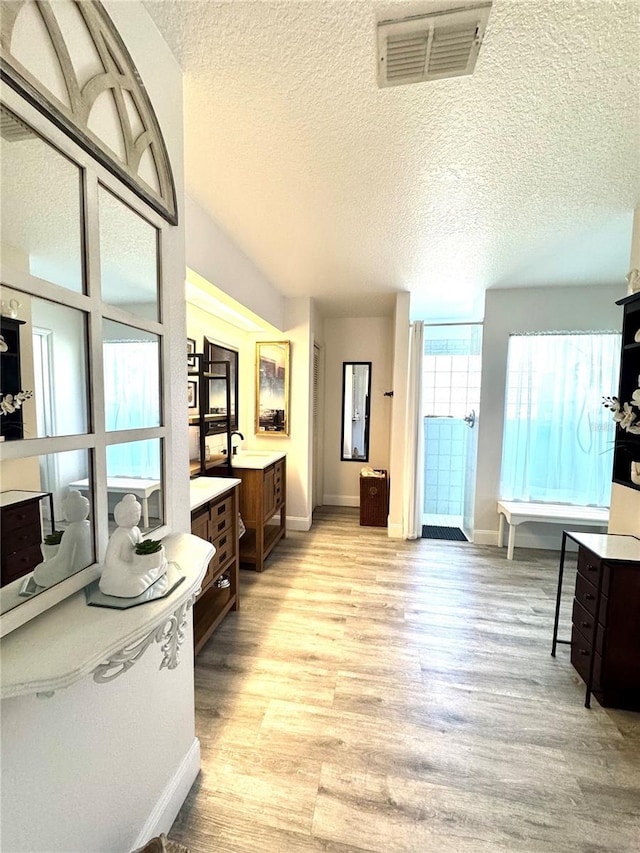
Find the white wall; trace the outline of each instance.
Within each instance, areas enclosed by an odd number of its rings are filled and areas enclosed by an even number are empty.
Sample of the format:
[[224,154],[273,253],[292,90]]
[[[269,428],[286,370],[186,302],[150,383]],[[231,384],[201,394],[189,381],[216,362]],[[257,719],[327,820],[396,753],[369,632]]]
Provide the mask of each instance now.
[[[197,771],[188,761],[198,754],[194,733],[194,705],[192,643],[190,635],[183,645],[181,665],[174,672],[159,671],[160,651],[156,645],[126,674],[108,685],[98,685],[87,679],[47,700],[25,696],[2,702],[2,850],[35,853],[106,851],[124,853],[141,841],[139,834],[157,806],[160,796],[188,763],[187,786]],[[168,229],[164,242],[167,249],[163,280],[168,296],[164,367],[169,376],[167,411],[186,413],[184,254],[182,76],[176,63],[141,3],[108,1],[104,3],[134,60],[155,109],[166,142],[176,184],[180,226]],[[167,499],[176,531],[189,529],[187,420],[181,414],[170,423],[173,463],[168,475]],[[174,802],[148,830],[168,831],[179,804]]]
[[389,453],[390,461],[390,509],[388,523],[388,535],[393,538],[403,538],[403,514],[405,481],[404,470],[406,420],[409,347],[410,309],[410,297],[408,293],[397,294],[393,326],[393,390]]
[[[623,533],[640,536],[640,491],[636,490],[614,483],[612,487],[612,494],[610,515],[609,532],[619,534]],[[630,264],[630,269],[640,269],[640,205],[635,209]]]
[[[498,497],[501,460],[508,341],[509,333],[532,331],[620,330],[622,314],[615,301],[624,295],[626,289],[621,285],[608,287],[587,287],[521,288],[489,290],[486,294],[482,355],[482,374],[478,444],[474,542],[481,544],[496,544],[498,524],[496,505]],[[535,547],[558,547],[557,526],[539,525],[523,525],[517,536],[520,543]],[[595,394],[602,393],[594,389]]]
[[196,202],[187,196],[186,201],[186,254],[188,267],[235,299],[247,308],[277,328],[283,328],[285,321],[284,298],[224,231]]
[[390,435],[392,398],[384,397],[384,392],[392,389],[393,373],[393,320],[383,317],[367,318],[327,318],[324,322],[325,368],[324,459],[324,504],[359,507],[359,476],[363,461],[341,461],[341,430],[343,361],[372,361],[372,379],[370,413],[370,442],[369,465],[375,468],[390,469]]

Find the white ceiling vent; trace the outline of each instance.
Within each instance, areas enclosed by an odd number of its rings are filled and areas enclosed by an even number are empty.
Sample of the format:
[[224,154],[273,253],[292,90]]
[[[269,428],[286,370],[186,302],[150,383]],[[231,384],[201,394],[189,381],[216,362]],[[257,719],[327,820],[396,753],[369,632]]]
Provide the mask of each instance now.
[[408,84],[472,74],[474,69],[486,27],[491,6],[489,2],[483,4],[378,23],[378,86],[384,87]]

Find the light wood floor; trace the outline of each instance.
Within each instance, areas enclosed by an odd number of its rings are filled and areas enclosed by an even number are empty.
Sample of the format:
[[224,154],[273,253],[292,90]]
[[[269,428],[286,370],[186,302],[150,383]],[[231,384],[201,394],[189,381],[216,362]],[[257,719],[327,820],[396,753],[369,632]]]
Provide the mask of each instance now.
[[[202,770],[169,835],[196,853],[302,853],[308,851],[399,853],[596,853],[640,851],[640,714],[583,707],[584,688],[568,659],[568,646],[561,647],[555,661],[550,654],[558,554],[519,548],[514,562],[506,562],[504,550],[452,542],[388,540],[386,530],[359,527],[357,510],[319,510],[310,533],[290,533],[269,559],[264,574],[242,571],[242,610],[229,616],[196,659],[197,734],[202,746]],[[564,621],[570,620],[569,576]]]

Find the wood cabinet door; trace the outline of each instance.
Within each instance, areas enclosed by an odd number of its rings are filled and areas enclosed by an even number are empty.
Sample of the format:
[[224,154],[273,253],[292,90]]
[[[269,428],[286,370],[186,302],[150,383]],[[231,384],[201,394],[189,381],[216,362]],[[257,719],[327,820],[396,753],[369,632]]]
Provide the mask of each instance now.
[[275,483],[275,467],[271,466],[264,470],[263,483],[263,519],[266,521],[272,516],[276,508]]

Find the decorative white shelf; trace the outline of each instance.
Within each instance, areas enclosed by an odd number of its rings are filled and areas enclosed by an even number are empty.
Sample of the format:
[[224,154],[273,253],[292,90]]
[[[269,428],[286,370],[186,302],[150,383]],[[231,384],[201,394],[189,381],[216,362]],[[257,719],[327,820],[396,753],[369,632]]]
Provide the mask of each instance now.
[[131,668],[152,644],[161,643],[162,657],[159,668],[174,668],[179,664],[180,647],[184,639],[189,611],[197,595],[208,564],[215,551],[211,544],[191,534],[173,534],[162,539],[168,560],[177,564],[186,579],[167,597],[125,610],[106,609],[87,605],[85,591],[81,590],[3,638],[0,654],[1,670],[1,698],[6,698],[37,693],[45,696],[70,685],[91,674],[96,682],[109,681]]

